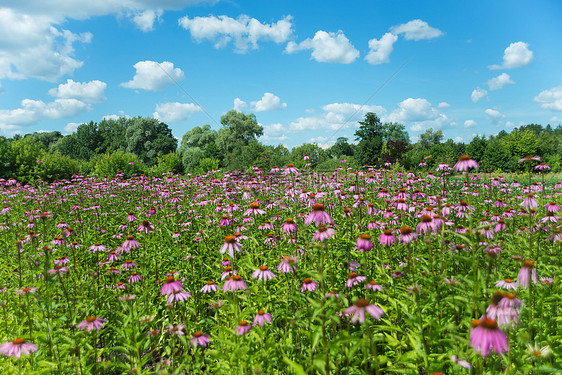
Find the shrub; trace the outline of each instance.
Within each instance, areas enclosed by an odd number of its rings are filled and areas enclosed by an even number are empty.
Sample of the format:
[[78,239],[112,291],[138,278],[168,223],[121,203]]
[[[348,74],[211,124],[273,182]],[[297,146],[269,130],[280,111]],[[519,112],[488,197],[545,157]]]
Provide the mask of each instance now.
[[37,176],[43,180],[51,182],[55,180],[70,179],[72,175],[78,173],[80,170],[80,166],[78,161],[67,156],[56,153],[47,153],[42,158],[40,162],[37,166]]
[[124,151],[117,151],[110,154],[102,154],[97,160],[94,169],[94,174],[99,177],[106,176],[114,176],[120,171],[126,179],[136,174],[138,175],[146,172],[147,168],[140,160],[138,156]]

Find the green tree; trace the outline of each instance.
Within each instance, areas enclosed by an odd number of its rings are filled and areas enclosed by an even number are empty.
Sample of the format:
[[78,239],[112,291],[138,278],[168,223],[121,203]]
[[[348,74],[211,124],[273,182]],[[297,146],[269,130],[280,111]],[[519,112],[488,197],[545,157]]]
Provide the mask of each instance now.
[[423,150],[428,150],[435,145],[440,144],[443,140],[444,136],[441,130],[434,131],[431,127],[424,132],[424,133],[420,134],[418,143]]
[[376,164],[381,154],[383,146],[383,140],[384,134],[383,127],[379,119],[375,113],[370,112],[365,115],[365,119],[363,121],[359,121],[360,127],[355,133],[355,137],[358,142],[356,149],[355,156],[358,162],[362,165],[372,165]]
[[218,132],[216,140],[216,144],[223,156],[226,166],[230,169],[236,168],[239,163],[236,156],[241,153],[243,148],[249,145],[250,141],[255,140],[263,134],[263,127],[257,121],[254,114],[247,115],[238,111],[232,110],[221,117],[221,123],[223,126]]
[[32,134],[28,134],[24,136],[27,137],[31,137],[37,141],[41,142],[45,147],[48,150],[52,150],[57,141],[64,136],[58,131],[52,131],[50,132],[36,132]]
[[476,135],[467,146],[466,149],[467,152],[470,157],[475,160],[478,161],[484,160],[484,154],[487,148],[487,143],[486,137],[482,135],[483,136]]
[[126,151],[136,155],[145,163],[149,166],[157,164],[157,156],[167,154],[175,151],[177,147],[177,141],[173,136],[171,131],[166,124],[152,118],[135,117],[127,128],[125,133],[127,142],[127,146]]
[[343,157],[352,156],[354,155],[354,150],[352,145],[348,143],[348,138],[344,137],[338,137],[334,145],[328,150],[328,154],[335,158],[339,158]]
[[213,158],[219,160],[221,159],[221,154],[216,145],[217,132],[211,129],[210,125],[207,124],[202,127],[197,126],[184,134],[182,138],[178,153],[181,157],[184,168],[188,171],[193,171],[199,166],[200,158]]

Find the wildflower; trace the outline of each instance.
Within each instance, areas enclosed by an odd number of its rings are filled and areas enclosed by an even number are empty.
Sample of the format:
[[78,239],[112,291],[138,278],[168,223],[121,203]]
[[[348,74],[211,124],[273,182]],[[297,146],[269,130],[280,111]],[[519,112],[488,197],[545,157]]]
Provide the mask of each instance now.
[[137,228],[138,231],[145,234],[150,232],[155,229],[154,228],[150,223],[148,220],[143,220],[142,224]]
[[404,226],[400,228],[400,230],[399,241],[404,244],[407,244],[413,241],[418,237],[412,228],[408,226]]
[[287,163],[285,170],[284,168],[283,175],[285,175],[286,176],[291,174],[298,175],[300,174],[299,170],[291,163],[289,163],[288,165]]
[[128,283],[135,283],[141,281],[142,277],[137,272],[133,272],[129,277],[128,279]]
[[500,280],[495,283],[495,286],[501,288],[508,290],[516,290],[518,286],[517,282],[512,280],[513,279],[505,278],[507,279]]
[[136,217],[133,212],[129,212],[127,217],[126,220],[130,222],[132,222],[136,221],[137,218]]
[[172,276],[167,276],[161,289],[161,294],[164,295],[169,295],[176,291],[180,291],[182,287],[182,284]]
[[333,220],[330,216],[325,210],[323,204],[319,203],[315,203],[312,207],[313,211],[305,218],[304,224],[309,225],[313,222],[318,226],[322,224],[333,224]]
[[139,248],[140,246],[139,242],[134,239],[134,236],[130,235],[129,235],[120,248],[121,250],[126,252],[129,253],[132,249]]
[[532,193],[528,193],[527,196],[520,205],[524,208],[529,209],[533,209],[539,206],[538,205],[538,204],[534,198],[534,194]]
[[309,291],[310,292],[316,290],[317,286],[317,282],[313,280],[310,278],[305,278],[301,287],[301,292]]
[[470,363],[459,359],[456,355],[452,355],[451,357],[451,361],[456,364],[460,365],[460,366],[468,369],[472,367]]
[[253,326],[249,325],[247,321],[241,321],[235,331],[235,334],[239,336],[240,336],[244,335],[248,333],[252,327]]
[[219,289],[218,288],[217,284],[213,281],[208,281],[205,285],[200,291],[202,293],[208,293],[215,292]]
[[200,331],[195,331],[193,334],[192,338],[190,340],[190,344],[194,345],[195,347],[199,346],[206,347],[210,340],[209,339],[209,335],[204,334]]
[[363,282],[366,280],[366,277],[357,275],[357,273],[355,272],[351,272],[348,277],[348,279],[346,282],[346,287],[350,288],[353,287],[353,286]]
[[78,328],[87,332],[89,332],[95,329],[96,330],[101,330],[103,326],[106,321],[106,319],[101,318],[93,316],[88,316],[85,320],[77,324],[77,329]]
[[543,285],[552,285],[554,283],[554,279],[552,278],[544,277],[543,276],[540,280]]
[[557,205],[555,201],[551,201],[543,206],[545,209],[546,207],[547,212],[555,213],[559,211],[560,211],[561,207],[558,205]]
[[255,279],[266,281],[275,278],[275,276],[272,271],[268,269],[267,265],[261,265],[257,270],[252,273],[252,278]]
[[528,344],[527,343],[527,348],[530,355],[532,355],[533,356],[529,359],[535,360],[534,359],[544,358],[550,356],[552,351],[549,345],[541,347],[536,343],[534,345]]
[[224,253],[228,251],[229,254],[233,259],[234,255],[234,250],[239,251],[237,252],[241,251],[241,249],[242,245],[236,240],[235,236],[229,235],[230,236],[226,236],[223,244],[220,250],[220,253]]
[[523,261],[522,266],[520,270],[517,278],[517,282],[520,287],[524,289],[528,288],[530,284],[530,278],[534,282],[532,283],[537,284],[538,280],[538,276],[535,269],[535,265],[533,261]]
[[286,273],[292,273],[296,271],[296,264],[298,261],[297,257],[285,255],[282,259],[277,268],[279,272]]
[[374,280],[370,280],[365,286],[365,290],[366,289],[373,291],[382,291],[383,289],[383,287],[375,281]]
[[120,267],[120,268],[125,269],[131,269],[136,267],[138,265],[131,260],[126,260]]
[[335,291],[332,290],[328,292],[324,297],[327,299],[331,298],[332,297],[338,298],[341,295],[339,294]]
[[260,326],[264,326],[266,322],[271,324],[272,318],[271,314],[267,313],[263,310],[259,310],[255,317],[253,322],[253,326],[259,325]]
[[9,342],[0,344],[0,353],[5,356],[8,357],[12,356],[19,360],[21,354],[28,355],[32,352],[36,352],[38,350],[37,346],[31,343],[26,342],[24,338],[17,338]]
[[368,300],[364,299],[358,299],[353,305],[347,308],[343,313],[348,316],[352,314],[352,323],[356,323],[358,319],[360,323],[363,324],[365,320],[365,312],[369,313],[374,319],[378,320],[384,315],[384,311],[378,306],[370,304]]
[[392,232],[391,230],[387,229],[379,236],[379,241],[381,245],[388,246],[392,246],[396,239],[396,237]]
[[25,287],[25,288],[17,290],[15,293],[18,295],[30,294],[34,293],[37,289],[36,287]]
[[469,155],[461,155],[457,163],[454,165],[453,170],[458,172],[461,171],[466,171],[469,169],[477,169],[478,167],[478,163],[474,160],[469,157]]
[[90,253],[99,252],[97,251],[102,251],[102,252],[106,250],[106,247],[103,245],[99,243],[96,243],[90,247],[88,251]]
[[519,163],[534,161],[541,161],[541,158],[537,156],[534,156],[528,155],[523,158],[518,160]]
[[183,336],[184,334],[183,330],[185,327],[185,325],[181,323],[175,326],[171,325],[168,326],[167,333],[170,334],[174,334]]
[[427,234],[433,231],[433,227],[432,218],[430,215],[422,215],[421,218],[421,222],[416,228],[416,233],[419,234]]
[[371,238],[370,235],[366,234],[361,234],[357,239],[356,243],[357,249],[359,252],[370,251],[374,246],[375,245],[371,242]]
[[49,275],[53,275],[56,274],[60,276],[65,273],[68,272],[68,268],[60,265],[56,265],[53,269],[48,270],[47,272]]
[[244,216],[249,216],[250,214],[257,215],[262,215],[266,213],[264,210],[259,208],[259,203],[255,202],[253,202],[250,204],[250,208],[244,212]]
[[485,316],[483,316],[479,319],[471,322],[472,329],[470,333],[470,345],[475,351],[479,351],[482,357],[488,357],[491,348],[498,354],[502,354],[508,351],[508,340],[506,334],[500,329],[499,329],[496,321]]
[[167,304],[171,304],[173,302],[181,301],[185,301],[192,296],[189,292],[188,292],[180,290],[174,290],[173,292],[168,295],[168,297]]
[[247,289],[247,287],[243,279],[240,275],[235,275],[233,276],[228,276],[227,280],[223,286],[223,291],[230,291],[243,290]]
[[136,295],[134,294],[130,295],[128,295],[122,296],[117,299],[120,301],[126,301],[131,300],[136,298]]
[[296,232],[297,231],[297,227],[293,219],[288,218],[282,225],[281,223],[281,228],[283,231],[285,235],[290,235]]
[[324,225],[320,225],[317,230],[313,235],[312,240],[315,241],[320,241],[322,242],[329,238],[333,237],[333,236],[336,232],[334,229],[325,227]]

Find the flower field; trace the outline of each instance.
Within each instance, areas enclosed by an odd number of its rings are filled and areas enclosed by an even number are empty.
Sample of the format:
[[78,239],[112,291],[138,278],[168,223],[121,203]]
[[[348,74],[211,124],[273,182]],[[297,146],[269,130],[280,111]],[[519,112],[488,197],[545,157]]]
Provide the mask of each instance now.
[[[562,372],[562,319],[560,315],[562,244],[560,200],[562,183],[545,184],[540,181],[507,181],[499,176],[455,172],[444,165],[430,174],[381,170],[353,171],[343,165],[338,170],[324,174],[288,166],[267,171],[209,173],[199,176],[124,177],[120,174],[102,179],[78,176],[68,181],[21,186],[15,180],[1,181],[2,205],[0,220],[0,366],[2,374],[120,374],[125,373],[262,374],[432,374],[545,374]],[[472,158],[461,159],[454,168],[459,172],[474,167]]]

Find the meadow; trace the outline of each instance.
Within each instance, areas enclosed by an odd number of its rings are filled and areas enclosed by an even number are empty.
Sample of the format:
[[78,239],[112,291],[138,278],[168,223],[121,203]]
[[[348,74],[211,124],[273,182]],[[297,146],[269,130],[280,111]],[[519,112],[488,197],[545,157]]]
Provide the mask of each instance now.
[[537,175],[518,181],[491,174],[479,175],[470,172],[469,158],[461,159],[454,168],[441,164],[438,171],[418,173],[388,169],[350,169],[344,161],[337,170],[323,173],[287,166],[266,171],[230,172],[216,171],[197,176],[163,175],[159,177],[137,176],[127,179],[121,174],[101,178],[78,176],[57,182],[22,185],[13,180],[0,181],[2,197],[0,224],[0,366],[2,374],[291,374],[545,374],[562,372],[562,319],[560,313],[562,242],[560,205],[562,182],[546,183]]

